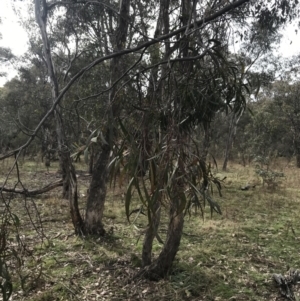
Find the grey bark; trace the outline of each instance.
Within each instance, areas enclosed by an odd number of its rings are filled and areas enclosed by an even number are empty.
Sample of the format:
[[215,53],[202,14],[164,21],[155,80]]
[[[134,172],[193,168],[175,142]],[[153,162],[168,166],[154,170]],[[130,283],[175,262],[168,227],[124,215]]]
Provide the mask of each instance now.
[[[83,222],[79,211],[78,204],[77,185],[77,181],[74,167],[71,160],[69,147],[65,135],[65,131],[60,109],[57,105],[54,111],[56,126],[56,135],[58,147],[59,160],[63,181],[63,197],[69,200],[71,216],[76,234],[80,234],[84,231],[83,226]],[[47,18],[48,10],[46,0],[35,0],[35,13],[36,21],[39,27],[43,42],[44,55],[47,65],[50,80],[53,104],[56,102],[59,95],[59,86],[52,59],[50,44],[47,33]]]
[[[120,114],[120,104],[118,101],[116,93],[116,87],[112,87],[109,94],[108,105],[109,109],[107,129],[105,138],[108,143],[103,145],[94,167],[87,202],[86,209],[85,228],[87,233],[93,235],[104,235],[105,233],[104,227],[102,221],[107,188],[108,168],[110,157],[110,151],[114,142],[115,134],[114,127],[113,129],[114,119]],[[116,38],[115,43],[115,50],[118,52],[125,48],[126,38],[127,38],[129,14],[130,4],[130,0],[121,0],[118,24],[115,34]],[[115,82],[123,68],[121,64],[121,57],[114,57],[111,62],[111,77],[110,81],[111,85]]]
[[[143,243],[142,256],[142,266],[145,267],[151,264],[152,260],[152,252],[153,242],[155,237],[157,233],[160,222],[160,197],[153,205],[152,212],[151,214],[152,218],[146,231]],[[169,10],[170,0],[160,0],[160,6],[159,17],[157,21],[154,39],[158,38],[162,34],[167,34],[169,31]],[[149,148],[149,149],[142,149],[142,156],[143,162],[148,162],[147,160],[149,156],[146,154],[150,153],[150,148],[151,147],[149,139],[149,124],[148,120],[152,117],[150,117],[149,113],[144,116],[143,131],[144,137],[144,148]],[[148,99],[151,99],[151,93],[154,100],[157,96],[156,94],[158,79],[158,68],[153,68],[151,71],[151,80],[149,83],[147,94],[149,96]],[[158,53],[158,49],[154,49],[150,52],[151,54],[151,65],[156,64],[159,60]],[[166,43],[165,49],[167,57],[170,49],[169,43]],[[160,86],[160,97],[163,97],[163,88],[164,87]],[[165,73],[165,68],[163,68],[162,72]],[[148,104],[151,106],[151,103]],[[162,74],[162,78],[164,75]]]

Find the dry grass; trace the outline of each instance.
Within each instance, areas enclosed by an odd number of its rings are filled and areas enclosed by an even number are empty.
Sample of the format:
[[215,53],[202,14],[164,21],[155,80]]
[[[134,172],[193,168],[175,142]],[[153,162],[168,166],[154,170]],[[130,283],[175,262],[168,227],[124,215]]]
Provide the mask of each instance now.
[[[222,199],[215,195],[223,211],[223,215],[211,217],[208,207],[203,220],[198,212],[186,217],[180,250],[176,258],[172,274],[166,279],[156,283],[143,280],[127,283],[140,267],[140,257],[142,237],[140,229],[146,225],[146,218],[139,218],[134,226],[126,221],[121,189],[110,191],[107,202],[104,222],[110,234],[107,238],[99,240],[81,239],[74,236],[67,202],[60,199],[60,189],[38,198],[25,200],[16,196],[11,197],[11,209],[20,219],[20,236],[25,244],[23,249],[18,249],[18,254],[23,261],[18,267],[15,260],[10,263],[15,269],[13,273],[14,285],[13,300],[49,301],[54,300],[237,300],[281,300],[277,289],[272,282],[272,273],[284,273],[289,267],[300,268],[299,244],[300,236],[299,201],[300,191],[299,187],[300,171],[292,163],[276,160],[271,168],[284,172],[286,176],[278,187],[263,187],[252,166],[245,168],[236,164],[229,164],[227,173],[215,171],[220,177],[227,176]],[[24,162],[22,168],[25,181],[31,188],[41,186],[50,179],[55,180],[57,166],[52,166],[49,175],[40,163]],[[88,177],[80,176],[81,207],[83,211]],[[244,192],[239,188],[248,183],[255,183],[257,187]],[[160,231],[161,236],[165,236],[167,224],[163,219]],[[161,248],[160,243],[154,242],[154,255],[158,254]],[[11,245],[17,248],[15,233],[11,231]],[[2,166],[2,179],[9,166]],[[15,183],[15,175],[11,175],[10,184]]]

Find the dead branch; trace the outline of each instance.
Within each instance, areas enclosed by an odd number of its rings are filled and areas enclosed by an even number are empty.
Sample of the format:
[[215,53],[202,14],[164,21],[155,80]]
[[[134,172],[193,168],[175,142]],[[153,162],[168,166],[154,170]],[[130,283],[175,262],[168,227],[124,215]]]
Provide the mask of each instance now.
[[63,180],[61,179],[57,181],[52,183],[51,183],[40,189],[32,190],[23,189],[11,188],[0,187],[0,190],[4,192],[8,192],[13,193],[25,195],[25,196],[30,197],[45,193],[55,188],[59,187],[63,185]]

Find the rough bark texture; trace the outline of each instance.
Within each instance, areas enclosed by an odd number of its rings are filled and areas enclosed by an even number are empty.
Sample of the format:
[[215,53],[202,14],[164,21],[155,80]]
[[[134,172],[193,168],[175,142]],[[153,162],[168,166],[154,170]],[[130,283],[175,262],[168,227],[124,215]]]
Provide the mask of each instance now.
[[[102,221],[107,187],[108,167],[110,156],[110,151],[115,139],[115,131],[113,127],[114,118],[119,116],[120,108],[120,104],[117,98],[117,91],[116,87],[112,87],[109,94],[108,101],[108,105],[109,109],[107,130],[105,138],[108,143],[103,145],[100,156],[99,156],[93,169],[92,178],[90,186],[86,209],[85,229],[86,233],[92,235],[103,236],[105,232]],[[122,0],[120,4],[120,10],[118,24],[116,31],[116,39],[114,47],[116,51],[120,51],[125,48],[126,39],[127,37],[129,14],[130,0]],[[122,72],[122,64],[121,57],[112,58],[111,65],[111,76],[110,81],[111,87]]]
[[297,168],[300,168],[300,154],[297,154],[296,157],[296,164]]
[[160,215],[161,211],[160,207],[160,203],[158,200],[153,207],[154,214],[153,212],[152,217],[151,223],[148,228],[145,235],[143,244],[142,255],[142,266],[145,267],[151,264],[152,260],[152,251],[153,241],[156,235],[157,231],[160,221]]
[[144,269],[141,274],[145,277],[151,280],[155,280],[156,281],[169,275],[176,255],[180,244],[182,233],[184,221],[184,217],[183,213],[178,213],[176,209],[174,204],[170,211],[170,220],[168,228],[167,237],[165,244],[158,258],[149,266]]
[[104,236],[105,232],[102,222],[103,213],[106,194],[107,180],[108,172],[107,168],[109,160],[110,152],[110,147],[107,145],[103,145],[101,154],[98,158],[94,167],[92,178],[89,191],[89,195],[87,201],[86,213],[85,222],[85,230],[87,234]]
[[95,151],[93,146],[90,146],[90,154],[89,165],[88,170],[89,174],[93,174],[94,163]]

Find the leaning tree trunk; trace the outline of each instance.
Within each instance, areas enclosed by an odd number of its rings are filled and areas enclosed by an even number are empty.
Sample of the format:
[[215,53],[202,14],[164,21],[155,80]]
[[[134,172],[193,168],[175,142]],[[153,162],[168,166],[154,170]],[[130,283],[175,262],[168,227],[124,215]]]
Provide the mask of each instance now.
[[[84,230],[83,227],[83,221],[80,214],[78,206],[77,181],[74,167],[70,155],[70,150],[66,139],[64,125],[59,107],[57,106],[54,111],[56,126],[56,134],[60,166],[63,180],[63,197],[69,199],[71,216],[75,231],[76,234],[82,234]],[[46,28],[47,24],[47,4],[45,1],[35,0],[35,12],[36,20],[40,30],[43,42],[44,55],[46,60],[51,87],[52,95],[52,101],[55,103],[59,95],[59,89],[57,77],[55,72],[51,54],[51,50]]]
[[[113,127],[114,119],[119,116],[120,108],[120,104],[117,98],[117,89],[114,84],[122,73],[122,60],[118,57],[114,57],[111,62],[111,75],[110,80],[111,88],[108,99],[108,109],[109,107],[107,130],[105,138],[108,143],[103,145],[100,156],[99,156],[93,169],[92,178],[90,185],[86,209],[85,230],[87,234],[92,235],[103,236],[105,232],[102,221],[107,188],[108,167],[110,156],[110,151],[114,141],[115,135],[115,131]],[[127,36],[130,5],[130,0],[122,0],[120,6],[120,10],[118,24],[115,35],[116,39],[114,47],[116,51],[120,51],[125,48]]]
[[180,244],[183,229],[184,219],[184,215],[182,212],[178,212],[176,207],[177,207],[175,203],[173,203],[170,212],[170,219],[168,228],[166,241],[162,250],[158,258],[149,266],[144,269],[140,274],[147,278],[151,280],[155,280],[156,281],[169,275],[176,255],[178,251]]
[[[150,213],[152,217],[144,237],[142,253],[142,267],[149,266],[152,262],[152,250],[154,238],[159,236],[157,233],[160,222],[161,208],[161,197],[160,195],[154,204]],[[158,18],[154,35],[154,39],[163,34],[169,34],[169,10],[170,0],[164,0],[160,1],[159,18]],[[149,154],[152,146],[149,137],[150,133],[149,126],[151,118],[151,112],[145,113],[143,124],[143,134],[144,148],[142,154],[143,162],[149,164]],[[154,99],[157,97],[163,97],[163,89],[162,85],[157,92],[159,67],[152,68],[149,84],[147,91],[147,99]],[[151,62],[150,65],[154,65],[159,62],[160,52],[158,45],[153,45],[149,50]],[[166,42],[165,47],[166,54],[170,55],[170,44]],[[164,78],[165,74],[165,68],[162,68],[161,78]],[[145,171],[149,167],[145,165]],[[151,100],[148,105],[151,106]],[[159,96],[157,94],[158,91]]]
[[158,199],[153,206],[153,212],[151,213],[152,217],[150,224],[145,234],[143,245],[142,254],[142,267],[145,267],[151,264],[152,260],[152,251],[153,241],[155,237],[157,234],[158,228],[160,221],[161,208],[160,207],[160,202]]
[[91,174],[92,176],[93,172],[94,165],[95,155],[95,149],[93,145],[91,145],[90,148],[90,156],[88,164],[89,164],[88,169],[89,174]]

